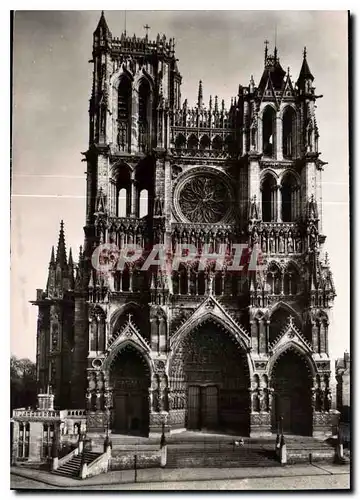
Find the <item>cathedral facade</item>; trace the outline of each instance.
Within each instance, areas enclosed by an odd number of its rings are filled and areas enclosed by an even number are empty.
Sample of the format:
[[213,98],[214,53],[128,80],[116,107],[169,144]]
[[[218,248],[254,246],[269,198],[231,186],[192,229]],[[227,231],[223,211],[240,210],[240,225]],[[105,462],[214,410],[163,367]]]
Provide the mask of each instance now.
[[[282,68],[276,47],[271,55],[266,44],[263,73],[258,85],[251,76],[248,85],[239,85],[228,108],[217,96],[205,103],[201,81],[195,106],[181,99],[181,80],[173,40],[158,35],[156,39],[112,36],[103,13],[93,37],[93,82],[89,110],[89,148],[83,155],[87,166],[87,195],[84,245],[75,264],[71,253],[67,256],[63,223],[56,252],[52,251],[46,289],[37,291],[38,320],[37,339],[37,374],[40,391],[51,387],[57,408],[85,409],[87,433],[111,432],[150,435],[163,431],[176,432],[186,429],[208,429],[254,436],[276,432],[280,424],[285,433],[308,435],[329,435],[337,414],[328,344],[331,310],[335,293],[322,230],[322,172],[326,164],[320,159],[318,127],[315,114],[317,98],[305,49],[297,83]],[[143,265],[155,245],[164,246],[168,254],[187,247],[210,254],[204,266],[199,259],[182,258],[177,266]],[[109,265],[107,273],[93,264],[97,248],[122,250],[135,245],[143,251],[142,259],[125,259],[125,266]],[[221,267],[210,257],[225,248],[227,256],[233,256],[240,243],[248,249],[243,254],[243,270],[234,271],[227,258]],[[252,269],[248,261],[255,249],[262,263]],[[116,250],[103,255],[107,263],[120,260]]]

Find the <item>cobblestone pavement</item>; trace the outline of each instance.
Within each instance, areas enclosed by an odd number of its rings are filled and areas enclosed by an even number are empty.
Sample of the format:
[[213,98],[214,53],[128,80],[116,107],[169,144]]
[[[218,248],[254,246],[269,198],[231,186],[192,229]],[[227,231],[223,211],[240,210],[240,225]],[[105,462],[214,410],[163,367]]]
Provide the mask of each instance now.
[[[94,477],[81,482],[72,480],[62,481],[61,485],[57,486],[44,483],[39,476],[35,479],[18,475],[17,473],[11,474],[11,489],[69,489],[82,491],[87,490],[195,490],[268,490],[321,489],[350,489],[350,476],[348,467],[340,467],[328,464],[323,466],[287,467],[277,474],[272,470],[272,474],[264,468],[262,477],[256,477],[260,471],[249,470],[247,475],[245,470],[239,471],[239,477],[226,477],[228,471],[221,469],[213,469],[213,480],[208,477],[207,470],[198,470],[195,476],[183,470],[172,471],[165,481],[148,481],[120,483],[114,473]],[[202,471],[204,475],[201,480]],[[50,478],[45,478],[50,482]]]
[[[101,487],[95,485],[78,488],[79,492],[86,490],[169,490],[277,490],[292,490],[315,489],[350,489],[350,481],[349,474],[340,474],[338,475],[326,476],[322,475],[316,476],[306,476],[267,478],[257,478],[222,480],[189,481],[169,482],[143,483],[117,484],[102,485]],[[44,484],[30,479],[12,475],[11,484],[11,489],[57,489],[56,487]]]

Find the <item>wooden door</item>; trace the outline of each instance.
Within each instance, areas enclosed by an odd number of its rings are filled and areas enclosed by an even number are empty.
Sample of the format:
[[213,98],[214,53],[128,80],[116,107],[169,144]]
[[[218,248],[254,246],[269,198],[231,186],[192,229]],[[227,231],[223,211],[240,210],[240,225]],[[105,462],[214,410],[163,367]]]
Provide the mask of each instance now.
[[188,412],[187,419],[188,417],[187,425],[188,429],[200,429],[200,386],[189,386],[188,391]]
[[201,388],[201,427],[205,429],[216,429],[218,422],[218,390],[216,386],[206,386]]
[[127,415],[126,406],[127,408],[126,393],[117,393],[114,403],[114,413],[115,413],[114,417],[113,430],[116,432],[127,432],[127,418],[126,413]]

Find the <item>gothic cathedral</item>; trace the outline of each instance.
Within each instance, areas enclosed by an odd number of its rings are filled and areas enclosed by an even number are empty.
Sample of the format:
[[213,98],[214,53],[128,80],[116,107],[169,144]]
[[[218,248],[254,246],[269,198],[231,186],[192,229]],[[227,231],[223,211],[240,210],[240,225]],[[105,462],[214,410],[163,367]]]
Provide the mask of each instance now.
[[[57,408],[86,409],[87,433],[100,433],[110,428],[113,433],[147,435],[191,429],[212,429],[253,437],[274,433],[281,420],[284,433],[319,436],[330,434],[336,414],[328,345],[331,310],[335,294],[322,228],[322,172],[326,163],[320,159],[318,126],[315,115],[317,96],[305,49],[301,69],[296,84],[282,67],[276,47],[271,54],[266,44],[263,74],[257,85],[252,76],[248,85],[240,85],[229,107],[216,96],[205,103],[201,81],[195,106],[181,99],[181,80],[173,40],[159,35],[155,39],[111,35],[103,13],[93,37],[93,82],[89,110],[89,149],[83,154],[87,167],[87,195],[84,245],[76,263],[66,251],[63,223],[56,253],[52,250],[46,290],[38,290],[35,304],[39,307],[37,338],[37,374],[40,391],[51,386]],[[243,271],[235,272],[210,260],[205,267],[197,260],[184,259],[178,267],[165,271],[155,264],[144,269],[144,260],[156,243],[174,251],[178,244],[191,245],[201,251],[205,244],[215,255],[221,245],[231,256],[236,244],[246,245]],[[104,273],[93,267],[93,251],[106,243],[120,251],[127,245],[141,246],[144,256]],[[262,264],[251,271],[246,258],[256,247]]]

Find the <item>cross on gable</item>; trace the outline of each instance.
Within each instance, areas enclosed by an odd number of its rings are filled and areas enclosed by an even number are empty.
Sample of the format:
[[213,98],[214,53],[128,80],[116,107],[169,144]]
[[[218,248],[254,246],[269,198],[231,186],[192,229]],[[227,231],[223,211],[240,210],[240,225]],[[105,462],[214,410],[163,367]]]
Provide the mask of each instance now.
[[144,24],[144,28],[146,31],[146,35],[148,35],[148,31],[150,28],[150,27],[147,23],[145,26]]

